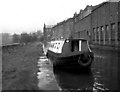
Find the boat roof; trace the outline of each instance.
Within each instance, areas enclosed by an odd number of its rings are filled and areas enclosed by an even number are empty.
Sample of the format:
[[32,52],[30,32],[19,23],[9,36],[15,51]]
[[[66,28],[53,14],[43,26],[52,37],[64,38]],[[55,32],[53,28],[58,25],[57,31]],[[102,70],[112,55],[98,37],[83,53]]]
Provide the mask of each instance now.
[[89,41],[87,39],[83,38],[70,38],[66,39],[63,39],[53,40],[50,42],[54,41],[52,42],[58,42],[67,40],[76,41],[82,40],[83,41]]
[[77,40],[88,41],[86,39],[82,38],[72,38],[70,39],[71,38],[65,40]]

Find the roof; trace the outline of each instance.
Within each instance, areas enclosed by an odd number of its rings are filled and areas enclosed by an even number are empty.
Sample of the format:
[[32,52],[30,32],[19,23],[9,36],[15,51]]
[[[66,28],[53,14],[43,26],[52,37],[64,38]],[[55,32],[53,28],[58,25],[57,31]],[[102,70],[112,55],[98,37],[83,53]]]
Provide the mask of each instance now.
[[86,39],[82,38],[76,38],[72,39],[74,38],[70,39],[71,38],[65,40],[79,40],[88,41]]
[[103,5],[109,2],[103,2],[95,6],[93,6],[92,12]]

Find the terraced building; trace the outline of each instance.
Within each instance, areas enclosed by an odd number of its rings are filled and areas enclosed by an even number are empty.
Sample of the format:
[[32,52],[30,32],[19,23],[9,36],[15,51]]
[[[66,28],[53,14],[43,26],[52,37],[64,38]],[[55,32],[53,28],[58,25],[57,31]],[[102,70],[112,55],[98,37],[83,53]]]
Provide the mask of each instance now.
[[109,0],[111,1],[104,2],[98,5],[94,6],[85,6],[87,7],[83,10],[80,10],[79,14],[77,14],[75,13],[73,17],[63,21],[59,23],[58,23],[51,28],[51,40],[56,39],[73,38],[84,38],[88,40],[91,44],[98,45],[106,46],[119,47],[120,45],[120,0],[116,0],[118,1],[116,2],[113,0]]

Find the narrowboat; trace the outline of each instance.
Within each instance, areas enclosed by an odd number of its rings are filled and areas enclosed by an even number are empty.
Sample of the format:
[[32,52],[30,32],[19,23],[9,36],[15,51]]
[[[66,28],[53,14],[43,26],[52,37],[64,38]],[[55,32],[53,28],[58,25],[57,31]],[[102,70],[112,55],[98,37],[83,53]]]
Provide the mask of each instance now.
[[61,67],[65,65],[69,66],[70,65],[74,66],[77,65],[81,67],[90,67],[94,57],[94,55],[90,48],[87,40],[85,39],[61,39],[63,40],[58,40],[52,41],[48,43],[48,48],[46,54],[47,58],[50,59],[51,63],[52,61],[53,67]]

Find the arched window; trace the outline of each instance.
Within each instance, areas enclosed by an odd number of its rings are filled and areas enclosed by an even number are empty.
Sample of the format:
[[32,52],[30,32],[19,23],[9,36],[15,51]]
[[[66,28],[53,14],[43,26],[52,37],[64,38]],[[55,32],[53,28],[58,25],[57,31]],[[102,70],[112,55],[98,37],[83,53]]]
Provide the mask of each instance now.
[[96,41],[96,28],[93,28],[93,41]]
[[96,40],[99,41],[99,27],[97,27],[96,36]]
[[114,41],[115,39],[115,23],[111,24],[111,40]]
[[105,40],[108,41],[109,37],[109,26],[107,24],[105,27]]
[[103,39],[104,35],[103,37],[104,33],[104,28],[105,27],[101,26],[100,34],[101,38],[100,36],[102,42],[104,38]]
[[120,22],[118,22],[118,41],[120,41]]

